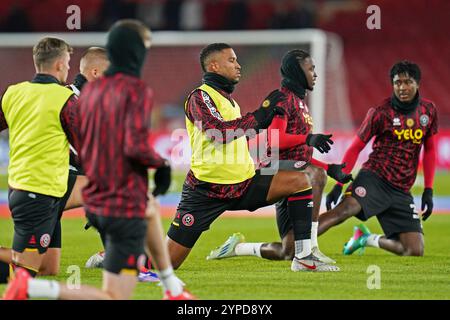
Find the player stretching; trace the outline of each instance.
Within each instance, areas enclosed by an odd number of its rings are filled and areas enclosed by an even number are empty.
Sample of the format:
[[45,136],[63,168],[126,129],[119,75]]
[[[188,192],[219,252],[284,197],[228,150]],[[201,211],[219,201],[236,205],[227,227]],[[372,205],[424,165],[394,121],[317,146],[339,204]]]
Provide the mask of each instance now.
[[[316,145],[317,141],[330,139],[331,135],[311,134],[313,123],[307,106],[304,101],[306,90],[313,90],[317,76],[315,72],[314,62],[308,53],[302,50],[292,50],[285,54],[282,60],[281,67],[282,82],[280,91],[286,95],[286,99],[281,106],[285,110],[286,114],[282,116],[276,116],[268,130],[268,140],[270,148],[280,148],[279,160],[295,160],[310,163],[304,170],[311,179],[313,191],[313,213],[311,234],[312,252],[320,261],[327,263],[336,263],[332,259],[326,256],[319,250],[317,237],[319,213],[323,190],[326,183],[327,174],[334,179],[343,183],[350,181],[352,175],[343,173],[342,169],[345,165],[330,164],[328,165],[312,158],[313,149],[310,145]],[[207,259],[218,259],[236,256],[256,256],[273,260],[291,260],[294,255],[294,239],[293,226],[288,215],[288,199],[286,198],[276,203],[276,216],[279,234],[282,241],[273,243],[246,243],[242,234],[236,233],[229,237],[225,243],[211,252]],[[328,145],[319,145],[318,150],[322,153],[329,150]],[[271,130],[277,131],[279,135],[279,140],[272,140]],[[268,153],[269,159],[272,153],[269,147]]]
[[93,226],[105,235],[106,243],[102,290],[87,286],[75,290],[55,281],[30,279],[28,272],[23,269],[17,270],[15,279],[10,282],[4,296],[6,299],[45,298],[74,299],[130,299],[137,281],[137,268],[144,252],[144,241],[147,230],[146,215],[150,216],[148,229],[150,234],[148,245],[158,267],[166,298],[171,299],[192,299],[191,295],[183,289],[181,282],[175,275],[169,261],[167,249],[163,244],[162,233],[147,210],[148,167],[157,168],[155,181],[156,185],[154,194],[165,193],[170,186],[170,165],[158,155],[149,144],[150,132],[149,126],[152,101],[152,94],[140,77],[147,50],[151,43],[151,32],[141,22],[134,20],[122,20],[115,23],[108,34],[107,48],[111,63],[103,78],[86,85],[77,107],[80,143],[75,144],[89,182],[83,190],[83,196],[88,219]]
[[[61,200],[67,189],[69,158],[69,146],[67,135],[74,139],[71,119],[76,109],[76,100],[71,90],[62,86],[68,75],[71,47],[62,40],[54,38],[44,38],[33,47],[33,59],[37,74],[32,81],[26,81],[9,87],[2,98],[0,113],[0,131],[9,127],[10,159],[8,170],[8,182],[9,186],[8,201],[14,224],[14,236],[12,250],[2,250],[2,260],[10,261],[13,268],[20,267],[34,277],[39,271],[48,248],[52,241]],[[0,282],[5,282],[11,273],[7,263],[0,261]]]
[[[418,92],[421,75],[418,65],[407,61],[402,61],[395,64],[390,71],[390,78],[393,88],[393,95],[376,107],[370,109],[353,142],[345,154],[343,161],[348,164],[344,171],[351,172],[360,152],[374,136],[373,150],[356,178],[346,191],[343,201],[332,210],[321,215],[319,221],[319,235],[336,225],[353,216],[364,221],[376,215],[385,235],[371,234],[365,225],[355,226],[353,237],[345,244],[343,253],[347,255],[367,246],[380,248],[399,255],[422,256],[424,252],[424,244],[423,233],[419,215],[410,192],[416,178],[422,144],[424,148],[423,160],[425,188],[422,197],[422,210],[427,209],[422,216],[423,221],[431,215],[433,207],[433,184],[435,168],[435,135],[438,130],[437,112],[434,103],[421,97]],[[337,202],[343,187],[337,183],[327,197],[327,206]]]
[[[60,219],[64,210],[81,207],[83,204],[81,193],[82,188],[86,185],[87,180],[76,156],[76,152],[70,144],[70,150],[69,173],[66,192],[59,202],[59,215],[47,250],[43,257],[43,260],[40,267],[38,275],[56,275],[59,273],[61,252],[62,234],[61,236],[61,223]],[[101,76],[110,64],[105,49],[97,47],[90,47],[82,56],[80,60],[80,72],[75,78],[74,83],[68,86],[78,97],[82,88],[87,81],[93,81]],[[0,261],[7,263],[12,263],[12,254],[10,248],[0,247]]]
[[[287,211],[292,222],[295,246],[291,267],[292,271],[314,270],[319,271],[337,271],[337,267],[325,264],[312,254],[311,247],[312,192],[310,180],[302,167],[296,169],[292,162],[276,173],[266,174],[261,170],[256,170],[248,149],[246,137],[255,136],[256,130],[268,128],[275,114],[283,114],[283,109],[275,106],[284,99],[284,94],[278,91],[273,91],[256,111],[241,117],[239,105],[231,95],[241,76],[241,69],[234,51],[228,44],[216,43],[203,48],[200,55],[201,66],[204,72],[202,85],[190,93],[185,105],[186,123],[192,149],[191,168],[183,185],[182,198],[173,221],[168,232],[168,242],[172,263],[176,268],[181,265],[202,233],[207,230],[212,222],[227,210],[248,210],[252,211],[288,197]],[[329,149],[328,141],[319,141],[310,137],[307,144]]]

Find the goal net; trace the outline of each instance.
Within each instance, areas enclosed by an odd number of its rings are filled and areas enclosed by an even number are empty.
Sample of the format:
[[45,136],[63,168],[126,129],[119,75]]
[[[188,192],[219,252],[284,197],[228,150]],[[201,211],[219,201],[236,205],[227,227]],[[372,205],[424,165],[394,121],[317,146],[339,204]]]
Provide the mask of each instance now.
[[[310,52],[315,62],[318,77],[314,91],[308,95],[307,100],[314,122],[314,132],[320,132],[352,128],[352,119],[347,94],[342,44],[338,36],[316,29],[270,31],[204,32],[174,32],[162,31],[153,33],[153,43],[146,61],[142,78],[154,90],[155,98],[152,129],[168,132],[185,127],[183,105],[186,97],[200,82],[202,74],[199,62],[199,52],[205,45],[215,42],[229,43],[234,49],[242,69],[242,78],[234,93],[235,99],[239,102],[243,114],[256,109],[267,94],[280,86],[281,79],[279,69],[282,56],[290,49],[303,49]],[[79,59],[84,50],[90,46],[103,46],[106,42],[106,33],[78,33],[45,34],[41,33],[19,34],[0,34],[0,61],[2,61],[2,72],[0,80],[0,90],[2,94],[9,84],[31,79],[34,73],[31,48],[44,36],[54,36],[64,39],[75,48],[70,64],[71,68],[68,80],[70,82],[78,71]],[[4,133],[0,145],[0,170],[6,170],[7,148]],[[168,151],[160,144],[158,148],[163,154]]]

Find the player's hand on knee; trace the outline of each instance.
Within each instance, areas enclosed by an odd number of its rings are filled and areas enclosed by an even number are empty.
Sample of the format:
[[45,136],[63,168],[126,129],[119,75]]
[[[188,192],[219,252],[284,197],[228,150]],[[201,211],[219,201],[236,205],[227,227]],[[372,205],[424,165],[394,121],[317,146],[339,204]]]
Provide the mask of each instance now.
[[336,184],[333,188],[330,193],[327,194],[326,199],[326,206],[327,210],[331,210],[331,206],[332,204],[336,205],[341,195],[342,191],[342,185]]
[[346,163],[342,163],[344,164],[329,164],[328,166],[327,175],[337,181],[341,183],[345,184],[354,179],[351,174],[348,174],[344,173],[342,169],[346,167]]
[[168,161],[166,161],[165,165],[161,167],[157,168],[154,176],[155,188],[153,191],[153,196],[157,196],[161,194],[165,194],[168,190],[170,186],[171,182],[171,169],[170,165]]
[[331,146],[334,142],[331,140],[332,134],[327,135],[321,134],[308,134],[306,140],[306,144],[315,148],[320,152],[323,153],[328,153],[328,152],[331,148]]
[[[422,219],[423,221],[427,220],[432,213],[433,207],[433,190],[430,188],[425,188],[423,193],[422,196],[422,202],[421,209],[423,213],[422,214]],[[427,209],[424,213],[425,205],[427,208]]]
[[276,115],[283,115],[285,114],[282,108],[277,106],[277,104],[285,100],[285,95],[278,90],[274,90],[266,97],[260,106],[257,110],[253,112],[253,114],[258,124],[257,129],[264,129],[268,128],[271,123],[273,119]]

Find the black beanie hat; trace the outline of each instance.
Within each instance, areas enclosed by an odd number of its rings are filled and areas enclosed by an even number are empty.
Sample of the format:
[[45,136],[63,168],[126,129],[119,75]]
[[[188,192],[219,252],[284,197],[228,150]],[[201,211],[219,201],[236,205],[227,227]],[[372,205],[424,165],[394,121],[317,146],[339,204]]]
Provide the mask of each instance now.
[[106,76],[118,73],[123,73],[135,76],[140,78],[142,67],[144,63],[147,51],[144,45],[143,40],[138,32],[127,27],[127,26],[120,25],[118,26],[113,26],[109,32],[106,47],[108,56],[111,63],[109,68],[105,73]]
[[300,60],[310,56],[308,53],[302,50],[295,49],[288,52],[283,56],[280,70],[282,78],[282,86],[287,88],[292,91],[298,96],[303,99],[305,97],[306,89],[313,90],[308,85],[305,73],[304,72],[300,65]]

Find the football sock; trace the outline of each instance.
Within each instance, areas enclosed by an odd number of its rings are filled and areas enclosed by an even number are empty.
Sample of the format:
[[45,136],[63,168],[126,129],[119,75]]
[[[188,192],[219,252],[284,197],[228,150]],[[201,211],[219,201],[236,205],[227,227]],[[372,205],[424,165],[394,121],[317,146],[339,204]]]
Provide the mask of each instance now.
[[9,264],[4,262],[0,262],[0,284],[2,284],[7,283],[9,278],[10,272],[10,268]]
[[181,281],[175,275],[172,267],[171,267],[166,268],[166,269],[159,271],[159,276],[160,280],[162,283],[165,291],[170,291],[170,292],[172,296],[176,296],[180,295],[183,291],[183,287]]
[[382,235],[374,234],[370,234],[367,239],[367,246],[372,247],[380,248],[379,247],[379,239],[380,239]]
[[236,245],[235,251],[236,255],[241,256],[256,256],[261,257],[261,252],[260,250],[263,243],[240,243]]
[[60,291],[60,285],[57,281],[53,280],[28,279],[28,294],[29,298],[39,298],[58,299]]
[[312,248],[317,247],[318,247],[318,235],[317,237],[318,231],[318,227],[319,223],[317,220],[316,222],[312,222],[311,233],[311,244]]
[[101,233],[99,232],[100,237],[104,250],[106,249],[106,235],[103,233]]
[[312,201],[312,188],[309,188],[288,196],[288,213],[293,225],[295,244],[295,257],[300,258],[309,255],[311,252],[311,239],[312,217],[313,202]]

